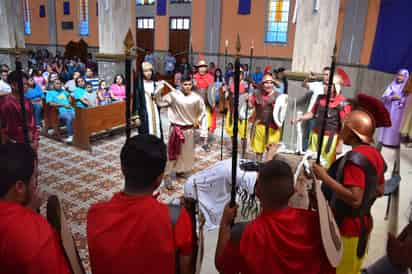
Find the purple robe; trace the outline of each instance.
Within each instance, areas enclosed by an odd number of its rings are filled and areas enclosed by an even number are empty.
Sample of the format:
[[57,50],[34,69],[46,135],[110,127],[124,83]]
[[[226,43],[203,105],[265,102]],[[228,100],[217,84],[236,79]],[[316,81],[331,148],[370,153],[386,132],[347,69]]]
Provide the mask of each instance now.
[[[404,93],[403,90],[407,82],[409,77],[409,72],[404,69],[398,72],[404,75],[404,79],[402,83],[398,83],[395,78],[392,82],[388,87],[381,98],[385,106],[389,112],[391,118],[392,126],[387,128],[382,128],[380,132],[379,141],[381,144],[389,146],[400,146],[400,128],[403,115],[408,95],[409,94]],[[400,97],[400,100],[392,100],[392,97],[396,95]]]

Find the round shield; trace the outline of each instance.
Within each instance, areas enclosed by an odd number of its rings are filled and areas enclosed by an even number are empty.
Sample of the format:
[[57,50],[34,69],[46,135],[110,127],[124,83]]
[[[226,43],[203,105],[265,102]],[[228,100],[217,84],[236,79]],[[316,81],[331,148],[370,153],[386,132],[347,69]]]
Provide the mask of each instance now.
[[207,94],[206,95],[207,97],[207,101],[209,105],[213,108],[215,107],[216,103],[216,90],[215,85],[210,85],[207,90]]
[[252,110],[249,106],[248,108],[248,101],[246,100],[240,100],[239,105],[239,119],[241,120],[245,120],[251,118],[252,116],[253,111]]
[[276,100],[273,112],[273,118],[275,122],[279,128],[282,127],[284,121],[286,117],[286,113],[288,104],[288,95],[286,94],[282,94],[278,96]]

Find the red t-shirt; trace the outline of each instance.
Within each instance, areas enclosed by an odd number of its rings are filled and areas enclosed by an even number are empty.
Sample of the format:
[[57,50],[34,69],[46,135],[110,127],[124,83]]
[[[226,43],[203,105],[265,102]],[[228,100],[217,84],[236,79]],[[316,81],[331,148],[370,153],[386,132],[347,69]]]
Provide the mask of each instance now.
[[70,272],[62,249],[56,233],[45,219],[30,209],[24,207],[17,203],[0,201],[0,273],[5,274],[69,274]]
[[196,85],[197,89],[207,89],[210,85],[214,83],[214,77],[208,73],[207,73],[203,75],[199,73],[196,73],[194,76],[195,82],[196,80]]
[[[383,175],[385,166],[384,160],[380,152],[371,146],[365,145],[360,146],[356,147],[352,150],[358,152],[367,157],[367,158],[372,164],[375,168],[377,172],[380,176],[379,181],[379,185],[383,185],[385,180]],[[351,187],[355,186],[364,189],[365,187],[365,174],[363,170],[359,167],[354,164],[349,162],[350,163],[345,164],[344,170],[344,174],[343,185],[347,187]],[[347,217],[343,219],[340,227],[340,231],[343,236],[350,237],[358,237],[360,232],[360,218],[355,218]],[[365,217],[365,223],[369,230],[371,230],[373,225],[373,220],[371,215]]]
[[[15,96],[11,95],[7,95],[0,98],[0,114],[1,130],[10,138],[14,140],[19,143],[24,143],[24,136],[22,122],[22,117],[20,101]],[[27,121],[27,125],[31,139],[31,141],[38,140],[39,138],[39,133],[36,127],[31,102],[25,98],[24,100],[26,111]]]
[[319,219],[316,212],[306,210],[290,208],[286,208],[278,211],[264,212],[247,226],[243,232],[239,246],[230,241],[223,254],[217,261],[217,266],[221,273],[228,274],[236,273],[251,274],[287,274],[294,273],[317,274],[324,274],[335,273],[335,269],[330,266],[322,245]]
[[122,193],[116,193],[110,201],[94,204],[89,211],[87,223],[87,235],[91,266],[93,274],[111,273],[156,274],[160,273],[171,274],[175,272],[175,253],[177,248],[182,256],[189,256],[192,252],[192,229],[190,217],[185,209],[182,210],[173,231],[168,207],[149,196],[128,196]]
[[[240,82],[239,89],[239,93],[241,94],[245,93],[246,90],[243,80]],[[234,93],[235,89],[234,87],[234,83],[231,83],[230,86],[230,92],[233,93]]]

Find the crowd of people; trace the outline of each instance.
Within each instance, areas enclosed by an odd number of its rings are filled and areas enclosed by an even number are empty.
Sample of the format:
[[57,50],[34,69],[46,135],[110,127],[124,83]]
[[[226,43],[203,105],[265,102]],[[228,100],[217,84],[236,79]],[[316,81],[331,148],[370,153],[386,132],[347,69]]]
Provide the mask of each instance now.
[[[240,104],[248,106],[253,114],[234,119],[235,84],[233,64],[228,64],[224,72],[201,58],[193,68],[184,60],[178,67],[169,53],[165,61],[165,71],[174,77],[174,85],[162,80],[156,81],[152,57],[149,52],[140,68],[141,72],[135,84],[135,111],[139,134],[128,138],[120,153],[121,165],[125,180],[124,189],[108,201],[95,204],[89,210],[87,220],[87,237],[92,273],[176,273],[194,273],[195,234],[193,222],[185,208],[181,207],[175,217],[172,209],[156,200],[153,194],[172,173],[184,177],[192,170],[195,160],[195,132],[200,131],[201,147],[209,152],[209,136],[214,134],[220,101],[227,102],[225,131],[232,138],[234,125],[238,122],[238,134],[243,143],[248,137],[248,127],[252,128],[250,146],[260,164],[254,189],[262,207],[262,213],[238,232],[233,225],[238,206],[231,204],[225,207],[221,221],[215,256],[215,267],[222,273],[324,273],[353,274],[360,273],[373,223],[371,208],[374,201],[384,193],[385,162],[380,152],[373,144],[374,129],[381,127],[379,142],[387,147],[399,147],[402,134],[412,118],[406,90],[409,74],[403,70],[399,72],[380,100],[364,94],[359,94],[355,103],[347,100],[342,93],[345,83],[341,74],[334,76],[330,91],[328,87],[330,68],[324,68],[323,81],[305,80],[302,86],[311,91],[307,112],[291,122],[313,121],[307,146],[309,150],[317,151],[322,127],[326,127],[325,137],[320,147],[324,165],[313,164],[311,168],[314,175],[323,182],[325,195],[333,210],[342,237],[343,259],[336,268],[331,265],[323,245],[318,211],[290,208],[288,202],[294,191],[294,174],[286,162],[273,158],[273,151],[282,138],[283,123],[275,120],[273,113],[282,95],[288,94],[288,83],[282,67],[274,71],[269,66],[250,74],[247,64],[240,68],[239,97]],[[99,106],[125,99],[126,94],[123,75],[116,75],[111,85],[99,79],[91,62],[65,61],[43,62],[31,57],[32,72],[28,74],[18,69],[12,73],[6,65],[1,66],[0,99],[1,141],[0,152],[0,266],[8,273],[29,273],[33,269],[42,273],[71,273],[55,232],[43,218],[29,208],[38,209],[37,197],[34,192],[37,184],[37,151],[43,102],[57,108],[60,120],[65,123],[69,143],[73,133],[72,125],[76,107],[82,108]],[[403,273],[411,266],[412,232],[410,223],[399,237],[389,236],[388,254],[371,267],[364,273]],[[167,108],[170,123],[168,144],[164,142],[160,113],[160,108]],[[336,161],[337,152],[342,144],[352,147],[352,151]],[[329,91],[331,99],[328,106],[326,96]],[[21,83],[25,98],[21,98]],[[216,93],[209,94],[212,86]],[[326,107],[330,111],[324,116]]]

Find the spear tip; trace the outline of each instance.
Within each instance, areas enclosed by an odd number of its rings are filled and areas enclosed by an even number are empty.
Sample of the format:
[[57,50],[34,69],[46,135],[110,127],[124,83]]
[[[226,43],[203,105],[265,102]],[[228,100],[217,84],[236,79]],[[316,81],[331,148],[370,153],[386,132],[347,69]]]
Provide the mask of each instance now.
[[241,34],[237,33],[236,48],[237,52],[239,53],[241,49],[240,35]]

